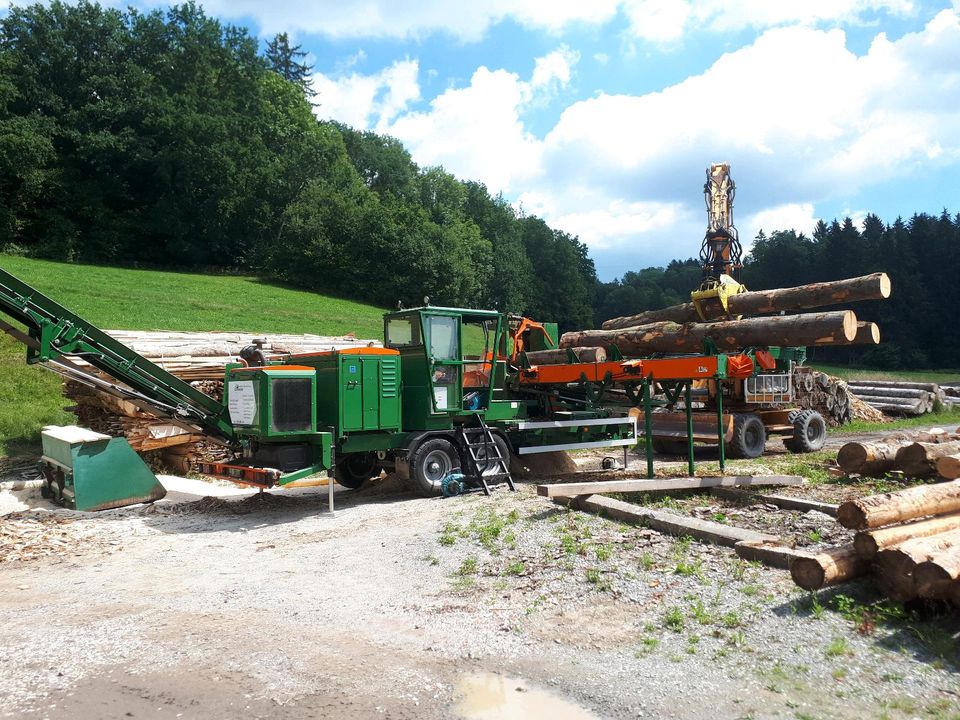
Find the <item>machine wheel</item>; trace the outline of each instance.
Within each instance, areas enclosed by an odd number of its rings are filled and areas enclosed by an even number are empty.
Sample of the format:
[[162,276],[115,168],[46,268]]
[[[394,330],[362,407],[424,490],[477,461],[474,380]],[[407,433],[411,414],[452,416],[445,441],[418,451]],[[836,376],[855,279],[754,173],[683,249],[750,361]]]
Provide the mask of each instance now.
[[[484,462],[485,454],[485,448],[478,448],[478,468],[483,476],[494,474],[497,472],[496,462],[493,458],[488,464]],[[492,433],[495,442],[501,455],[506,461],[508,471],[511,463],[511,455],[509,447],[505,439],[497,433]],[[466,458],[461,458],[462,462],[461,467],[466,465]]]
[[735,414],[734,419],[733,436],[727,447],[727,455],[732,458],[753,459],[761,456],[764,451],[766,440],[766,430],[761,419],[756,414],[748,413]]
[[796,413],[792,421],[794,432],[792,438],[785,440],[784,445],[790,452],[799,453],[815,452],[823,448],[826,440],[826,424],[824,418],[817,412],[813,410],[804,410]]
[[442,480],[453,471],[460,471],[460,457],[454,445],[449,441],[443,438],[433,438],[425,441],[414,450],[410,457],[410,476],[414,488],[424,496],[436,495],[440,493]]
[[335,465],[334,477],[339,484],[350,489],[357,489],[365,482],[380,473],[381,469],[377,463],[374,453],[357,453],[346,456]]

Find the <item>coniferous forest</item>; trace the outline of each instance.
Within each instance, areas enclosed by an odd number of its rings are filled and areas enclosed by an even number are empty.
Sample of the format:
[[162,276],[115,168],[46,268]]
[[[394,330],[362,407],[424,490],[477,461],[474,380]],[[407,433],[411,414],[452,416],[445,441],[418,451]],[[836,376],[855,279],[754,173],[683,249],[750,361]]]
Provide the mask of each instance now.
[[[459,179],[439,167],[419,168],[397,139],[315,119],[304,53],[282,33],[263,46],[245,29],[219,22],[191,3],[151,12],[56,2],[11,8],[0,22],[0,248],[2,252],[77,262],[245,273],[384,306],[418,304],[426,294],[437,304],[498,308],[558,322],[566,329],[590,327],[607,318],[683,302],[700,282],[699,267],[693,259],[630,272],[615,282],[599,283],[585,244],[534,216],[525,215],[480,183]],[[836,350],[828,358],[892,368],[954,366],[960,338],[949,316],[960,304],[960,216],[918,214],[907,220],[868,216],[860,228],[848,219],[818,226],[811,237],[781,228],[756,238],[742,274],[748,288],[782,287],[885,270],[892,277],[894,294],[889,302],[855,307],[859,318],[879,322],[884,340],[879,348]]]

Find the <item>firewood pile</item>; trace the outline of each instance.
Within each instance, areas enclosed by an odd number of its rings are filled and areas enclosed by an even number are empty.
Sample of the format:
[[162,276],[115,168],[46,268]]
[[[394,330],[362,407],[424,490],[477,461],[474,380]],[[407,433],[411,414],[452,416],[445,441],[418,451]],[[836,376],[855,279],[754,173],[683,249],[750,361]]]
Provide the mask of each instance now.
[[847,442],[838,452],[837,463],[842,471],[848,475],[882,476],[896,471],[910,477],[931,476],[937,474],[948,479],[960,478],[960,428],[953,432],[936,428],[930,431],[898,432],[877,440]]
[[870,573],[879,590],[892,600],[902,602],[917,599],[948,601],[960,608],[960,479],[948,482],[920,486],[845,502],[838,507],[837,521],[845,527],[857,531],[853,542],[818,555],[796,558],[791,565],[791,575],[798,585],[811,591]]
[[658,353],[677,354],[702,352],[705,343],[712,344],[718,351],[737,351],[745,347],[782,346],[833,346],[880,343],[879,329],[874,323],[858,321],[854,313],[848,310],[788,315],[776,314],[781,312],[840,305],[844,303],[886,299],[891,293],[891,284],[885,272],[843,280],[756,292],[745,292],[728,296],[725,308],[718,298],[703,299],[698,305],[691,302],[605,321],[600,329],[564,333],[559,346],[579,351],[584,348],[616,346],[625,356],[640,357]]
[[830,425],[836,426],[855,420],[861,420],[869,422],[882,422],[889,419],[881,411],[873,407],[856,396],[845,381],[807,367],[799,367],[794,370],[793,378],[795,403],[801,407],[813,409],[819,412]]
[[937,384],[900,381],[868,380],[852,380],[848,383],[851,391],[869,405],[889,415],[906,415],[915,416],[932,412],[939,406],[952,406],[960,401],[960,397],[954,398]]
[[[129,331],[109,330],[110,335],[166,370],[217,400],[222,400],[225,365],[237,361],[241,349],[260,338],[264,354],[269,358],[296,353],[320,352],[353,347],[378,346],[378,341],[357,339],[353,336],[331,337],[312,335],[260,335],[216,332],[206,333]],[[132,448],[139,453],[155,452],[160,462],[176,472],[188,473],[197,460],[215,461],[230,458],[230,452],[217,444],[205,441],[204,436],[140,409],[134,404],[72,380],[64,382],[64,395],[75,403],[71,410],[77,416],[79,425],[116,437],[126,437]],[[99,374],[95,369],[87,366],[87,370]]]

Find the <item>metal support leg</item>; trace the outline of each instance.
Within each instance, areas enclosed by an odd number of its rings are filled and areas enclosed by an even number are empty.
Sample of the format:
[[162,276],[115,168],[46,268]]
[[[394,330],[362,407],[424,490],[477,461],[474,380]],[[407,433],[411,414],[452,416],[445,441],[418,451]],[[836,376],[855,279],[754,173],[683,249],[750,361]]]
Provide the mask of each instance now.
[[334,482],[335,484],[333,469],[329,469],[327,473],[328,479],[328,510],[332,516],[334,513]]
[[722,390],[720,381],[716,379],[716,397],[717,415],[718,437],[718,448],[719,466],[720,474],[723,475],[725,467],[725,448],[724,444],[725,436],[725,430],[723,420],[723,411]]
[[650,386],[652,379],[652,375],[644,379],[642,388],[643,392],[644,416],[647,471],[647,478],[654,478],[653,446],[652,445],[652,414],[651,391]]
[[624,445],[623,448],[623,463],[624,469],[626,469],[628,465],[628,447],[630,446]]
[[692,395],[691,389],[692,381],[687,380],[685,387],[685,408],[686,418],[687,440],[688,473],[692,478],[695,474],[693,432],[692,403],[691,399]]

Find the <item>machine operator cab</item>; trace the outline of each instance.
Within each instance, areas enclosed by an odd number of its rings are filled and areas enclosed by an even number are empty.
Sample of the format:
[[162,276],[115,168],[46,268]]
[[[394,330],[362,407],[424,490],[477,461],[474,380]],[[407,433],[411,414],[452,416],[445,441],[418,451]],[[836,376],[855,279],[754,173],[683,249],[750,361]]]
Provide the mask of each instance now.
[[423,427],[424,420],[444,418],[488,410],[495,389],[504,378],[506,350],[504,317],[496,311],[435,307],[424,307],[390,313],[385,316],[385,346],[400,351],[402,363],[404,427]]

